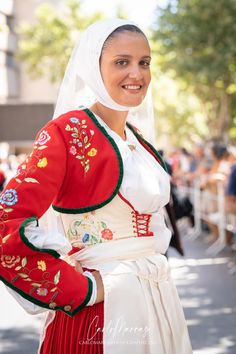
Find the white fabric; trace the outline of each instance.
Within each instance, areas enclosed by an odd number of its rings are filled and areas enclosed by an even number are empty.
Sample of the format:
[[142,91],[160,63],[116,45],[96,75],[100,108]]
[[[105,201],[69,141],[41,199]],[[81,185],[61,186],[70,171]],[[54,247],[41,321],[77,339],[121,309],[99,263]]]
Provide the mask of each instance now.
[[77,45],[74,49],[66,69],[64,77],[62,82],[60,88],[53,116],[55,118],[68,111],[78,109],[81,105],[89,107],[96,101],[98,101],[108,108],[120,111],[129,111],[128,119],[131,123],[134,119],[138,127],[142,130],[146,137],[150,142],[154,142],[154,117],[152,99],[151,84],[149,87],[146,97],[140,106],[133,108],[123,106],[114,101],[107,92],[100,73],[99,61],[103,45],[108,36],[118,27],[129,24],[137,26],[134,22],[126,20],[113,18],[99,21],[90,26],[83,32]]
[[94,98],[107,107],[115,110],[124,111],[128,111],[129,107],[118,105],[109,95],[104,85],[101,75],[99,61],[103,45],[108,36],[117,28],[123,25],[131,24],[134,25],[133,22],[121,19],[109,19],[96,22],[88,27],[81,36],[78,44],[74,49],[67,67],[59,93],[54,114],[54,118],[70,110],[74,109],[81,104],[86,104],[85,99],[89,96]]
[[90,299],[86,306],[91,306],[95,304],[97,297],[97,286],[95,278],[92,273],[93,272],[88,271],[84,271],[86,272],[83,272],[83,275],[89,278],[92,282],[92,294]]
[[[115,141],[118,147],[122,157],[124,168],[124,174],[120,190],[121,194],[132,204],[139,213],[154,213],[158,211],[168,203],[170,192],[170,176],[148,151],[143,147],[130,129],[126,126],[126,140],[123,140],[120,136],[107,126],[107,125],[97,114],[96,117],[100,124],[106,129],[108,133]],[[129,146],[134,146],[133,151]]]
[[104,307],[104,327],[103,332],[104,354],[128,354],[132,353],[141,354],[191,354],[192,352],[183,312],[176,289],[170,277],[169,265],[166,257],[156,252],[158,249],[157,238],[151,237],[140,237],[136,238],[123,239],[97,244],[92,247],[87,247],[71,257],[78,260],[83,267],[97,269],[102,276],[105,294]]

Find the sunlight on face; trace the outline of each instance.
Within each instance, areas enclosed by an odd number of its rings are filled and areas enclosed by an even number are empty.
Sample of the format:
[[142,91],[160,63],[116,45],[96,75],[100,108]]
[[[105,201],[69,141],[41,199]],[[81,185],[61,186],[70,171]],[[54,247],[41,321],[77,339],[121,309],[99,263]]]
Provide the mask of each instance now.
[[101,75],[106,88],[112,99],[117,103],[124,106],[131,107],[138,106],[143,100],[146,94],[151,79],[150,68],[150,63],[151,59],[150,52],[150,48],[147,40],[142,34],[128,31],[122,31],[124,32],[117,33],[110,39],[106,43],[101,55],[100,64]]

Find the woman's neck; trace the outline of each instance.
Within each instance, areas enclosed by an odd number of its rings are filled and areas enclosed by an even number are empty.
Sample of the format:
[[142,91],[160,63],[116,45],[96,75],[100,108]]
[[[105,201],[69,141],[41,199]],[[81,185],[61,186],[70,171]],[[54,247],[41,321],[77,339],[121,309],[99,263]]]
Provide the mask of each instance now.
[[107,125],[107,126],[118,134],[121,138],[125,140],[126,139],[125,132],[125,126],[128,113],[128,111],[119,111],[108,108],[98,102],[95,102],[90,108],[90,110],[100,117]]

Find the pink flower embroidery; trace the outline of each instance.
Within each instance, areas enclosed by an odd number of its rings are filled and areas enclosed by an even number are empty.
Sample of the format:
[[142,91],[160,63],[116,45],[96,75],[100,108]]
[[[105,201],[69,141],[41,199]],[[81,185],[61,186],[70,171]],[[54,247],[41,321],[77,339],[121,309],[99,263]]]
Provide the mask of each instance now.
[[38,288],[37,290],[37,294],[40,296],[46,296],[48,294],[48,290],[45,288]]
[[107,228],[103,230],[102,229],[101,235],[103,236],[101,237],[107,240],[111,240],[113,238],[113,234],[111,230]]
[[2,266],[6,268],[13,268],[16,264],[20,262],[20,256],[15,256],[17,257],[13,256],[7,255],[2,255],[0,259],[1,261]]
[[76,155],[77,151],[76,147],[75,146],[71,146],[70,151],[70,152],[72,155]]
[[47,144],[45,143],[51,139],[51,137],[47,131],[45,130],[43,130],[40,134],[37,140],[36,139],[35,145],[42,145]]

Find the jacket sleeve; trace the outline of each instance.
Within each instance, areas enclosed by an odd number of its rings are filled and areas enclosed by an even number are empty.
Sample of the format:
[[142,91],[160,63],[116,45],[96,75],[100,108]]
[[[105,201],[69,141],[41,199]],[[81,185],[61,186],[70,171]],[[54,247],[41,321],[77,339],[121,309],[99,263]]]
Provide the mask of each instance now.
[[25,235],[25,227],[34,220],[38,221],[52,203],[62,184],[67,166],[67,148],[60,130],[54,122],[50,122],[38,134],[31,154],[20,166],[15,177],[11,179],[0,196],[0,279],[8,286],[25,298],[35,304],[48,309],[60,309],[72,317],[89,302],[92,292],[92,284],[91,280],[75,270],[72,266],[60,259],[60,255],[53,249],[40,249],[29,242]]

